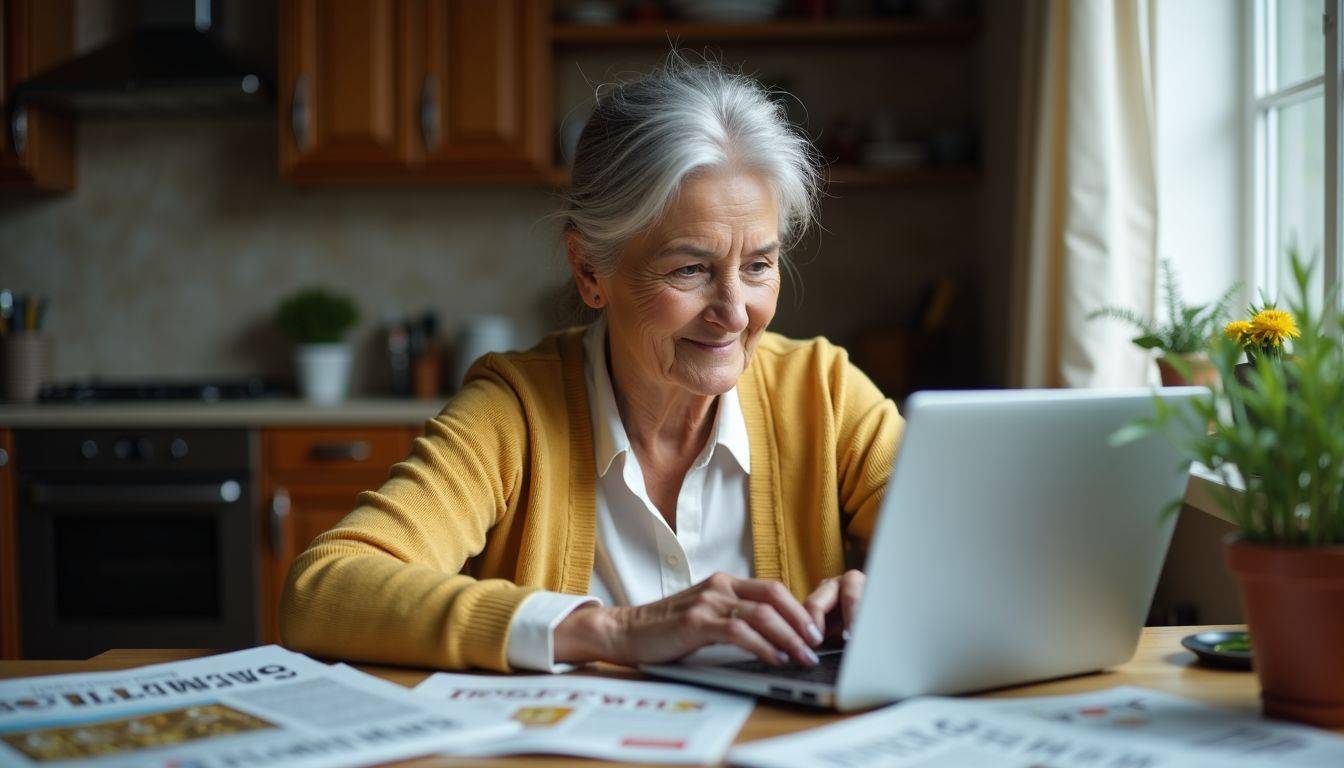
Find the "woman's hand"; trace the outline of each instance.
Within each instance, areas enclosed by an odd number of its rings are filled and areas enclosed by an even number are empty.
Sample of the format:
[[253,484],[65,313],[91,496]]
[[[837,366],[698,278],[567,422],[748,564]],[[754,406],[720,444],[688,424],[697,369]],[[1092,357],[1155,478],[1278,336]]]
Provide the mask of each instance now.
[[823,628],[825,635],[829,638],[837,637],[849,630],[854,617],[865,586],[866,578],[863,572],[851,569],[840,576],[823,580],[803,604],[815,625]]
[[554,632],[556,662],[573,663],[600,660],[629,665],[677,660],[704,646],[716,643],[732,644],[749,651],[768,664],[779,666],[793,659],[805,665],[816,665],[817,658],[811,647],[819,645],[824,637],[807,612],[782,583],[716,573],[693,587],[659,601],[639,606],[606,608],[582,606],[563,620]]

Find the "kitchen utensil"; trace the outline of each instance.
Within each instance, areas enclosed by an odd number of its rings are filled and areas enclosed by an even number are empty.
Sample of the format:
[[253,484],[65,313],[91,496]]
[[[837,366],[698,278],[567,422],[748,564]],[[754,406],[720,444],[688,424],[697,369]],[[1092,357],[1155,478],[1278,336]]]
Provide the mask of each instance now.
[[14,308],[14,300],[13,293],[8,289],[0,289],[0,333],[6,333],[12,329],[11,320]]
[[4,341],[4,365],[5,395],[8,400],[16,402],[35,402],[42,385],[49,377],[51,352],[49,339],[41,331],[21,330],[6,334]]

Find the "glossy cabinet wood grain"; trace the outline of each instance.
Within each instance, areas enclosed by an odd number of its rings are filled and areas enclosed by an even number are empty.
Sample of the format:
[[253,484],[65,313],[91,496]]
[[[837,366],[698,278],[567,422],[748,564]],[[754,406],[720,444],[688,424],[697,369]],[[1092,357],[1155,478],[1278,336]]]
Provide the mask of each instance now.
[[265,548],[261,577],[262,595],[259,604],[264,642],[278,641],[277,612],[286,574],[295,557],[318,535],[334,526],[354,508],[359,492],[378,488],[387,478],[392,465],[409,455],[413,437],[419,434],[418,428],[391,427],[275,428],[261,430],[261,526]]
[[281,5],[279,112],[280,174],[288,181],[305,184],[399,183],[540,180],[548,168],[550,101],[543,91],[549,81],[549,2],[540,0],[286,0]]
[[422,18],[424,60],[419,103],[420,138],[424,148],[426,170],[432,175],[535,178],[549,163],[550,100],[541,90],[550,80],[550,55],[545,4],[528,0],[425,0]]
[[404,55],[404,30],[408,4],[399,0],[285,0],[281,6],[280,82],[278,92],[281,174],[292,181],[373,178],[403,169],[410,160],[409,62]]
[[71,54],[73,47],[73,17],[71,0],[0,0],[0,113],[3,117],[3,128],[0,132],[0,188],[21,188],[48,191],[66,191],[73,189],[75,181],[74,126],[69,118],[42,109],[25,107],[16,108],[11,99],[14,86]]

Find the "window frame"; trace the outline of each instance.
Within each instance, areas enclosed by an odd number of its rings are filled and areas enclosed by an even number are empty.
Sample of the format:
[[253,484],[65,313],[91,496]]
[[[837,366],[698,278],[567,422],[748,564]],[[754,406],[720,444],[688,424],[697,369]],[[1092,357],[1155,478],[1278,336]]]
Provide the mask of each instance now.
[[[1252,183],[1249,201],[1246,271],[1253,296],[1284,294],[1278,280],[1283,254],[1278,252],[1277,145],[1278,110],[1319,97],[1324,97],[1324,157],[1327,168],[1324,178],[1324,201],[1321,270],[1326,293],[1338,286],[1341,274],[1341,218],[1344,214],[1341,196],[1341,178],[1344,173],[1344,133],[1342,127],[1341,71],[1344,67],[1341,55],[1341,0],[1323,0],[1322,32],[1324,36],[1322,72],[1317,76],[1283,86],[1270,87],[1270,68],[1277,58],[1276,0],[1256,0],[1245,4],[1247,43],[1247,134],[1250,138],[1249,164]],[[1327,311],[1336,312],[1344,298],[1342,294]]]

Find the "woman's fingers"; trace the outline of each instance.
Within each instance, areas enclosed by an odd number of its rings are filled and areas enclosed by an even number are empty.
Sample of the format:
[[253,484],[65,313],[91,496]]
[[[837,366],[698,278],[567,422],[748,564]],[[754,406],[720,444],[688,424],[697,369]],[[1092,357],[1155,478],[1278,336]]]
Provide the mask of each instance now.
[[849,570],[840,577],[839,601],[841,606],[843,618],[843,625],[846,630],[850,629],[863,593],[866,582],[866,576],[859,570]]
[[814,621],[813,615],[800,604],[783,584],[779,582],[753,579],[739,579],[734,585],[734,590],[738,596],[747,600],[771,606],[777,615],[785,621],[792,631],[806,646],[818,646],[823,640],[821,629]]
[[746,620],[750,626],[776,649],[783,651],[802,664],[810,666],[817,664],[817,657],[808,645],[771,604],[746,600],[742,600],[733,610],[732,616]]
[[840,588],[838,579],[830,578],[822,581],[803,604],[816,626],[826,628],[826,616],[836,607],[839,596]]
[[773,666],[780,666],[788,661],[788,655],[767,641],[744,617],[724,617],[713,621],[710,626],[713,634],[710,640],[734,645],[754,654],[762,661]]

